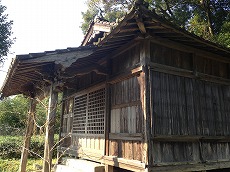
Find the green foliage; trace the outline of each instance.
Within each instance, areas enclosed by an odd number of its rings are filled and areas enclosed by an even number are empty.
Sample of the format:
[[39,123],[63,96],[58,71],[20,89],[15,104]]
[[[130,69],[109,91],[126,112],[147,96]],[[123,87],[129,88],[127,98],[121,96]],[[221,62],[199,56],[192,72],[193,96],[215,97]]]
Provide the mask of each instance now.
[[12,31],[11,32],[13,21],[8,21],[8,15],[4,13],[6,9],[6,7],[2,5],[1,4],[1,0],[0,1],[0,63],[3,63],[6,57],[3,56],[7,56],[7,55],[9,52],[9,50],[14,41],[14,39],[11,39]]
[[[27,123],[29,104],[29,99],[22,96],[23,95],[18,95],[16,96],[7,98],[1,101],[0,102],[0,135],[15,135],[22,134],[24,131]],[[45,98],[37,104],[36,108],[35,117],[36,125],[38,128],[38,130],[40,126],[43,132],[44,132],[46,120],[46,118],[48,110],[48,104],[49,98]],[[56,133],[58,133],[60,125],[60,118],[61,108],[60,103],[62,98],[62,94],[59,94],[59,101],[57,109],[56,122],[55,129]]]
[[17,159],[1,159],[0,157],[0,171],[3,172],[11,172],[16,171],[14,172],[18,171],[20,163],[21,162]]
[[222,45],[227,47],[230,48],[230,22],[225,22],[222,26],[220,33],[216,36],[216,41]]
[[13,98],[7,98],[0,102],[0,123],[1,129],[5,128],[6,130],[1,133],[0,133],[1,135],[5,134],[14,133],[13,131],[18,128],[23,128],[25,127],[27,114],[28,108],[28,99],[24,98],[22,95],[18,95]]
[[[230,0],[177,0],[179,1],[171,0],[145,0],[145,2],[149,3],[149,8],[154,10],[158,15],[162,16],[178,26],[186,29],[191,32],[208,40],[217,42],[225,46],[229,47],[229,39],[228,30],[226,33],[226,23],[230,22]],[[127,10],[129,10],[133,4],[134,4],[135,0],[120,0],[116,1],[108,0],[87,0],[88,10],[86,13],[82,13],[84,22],[82,23],[82,29],[85,34],[91,20],[92,20],[96,14],[110,21],[115,21],[116,18],[120,18],[126,14]],[[90,11],[95,11],[91,14]]]
[[[0,157],[1,159],[5,159],[20,158],[21,154],[21,148],[23,144],[23,137],[21,136],[0,136]],[[31,140],[30,149],[30,157],[33,158],[37,159],[38,158],[43,157],[44,151],[44,146],[45,142],[44,140],[44,136],[33,136]],[[53,157],[56,157],[57,153],[56,148],[54,148]],[[59,142],[58,141],[58,135],[55,135],[55,143]]]

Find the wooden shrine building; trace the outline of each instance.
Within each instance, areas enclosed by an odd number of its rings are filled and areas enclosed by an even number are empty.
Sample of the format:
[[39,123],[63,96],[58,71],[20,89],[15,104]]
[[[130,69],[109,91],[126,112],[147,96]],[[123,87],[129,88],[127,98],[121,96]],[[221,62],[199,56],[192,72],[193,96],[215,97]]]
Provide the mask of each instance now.
[[[1,91],[3,97],[18,94],[23,94],[30,97],[43,97],[43,93],[54,95],[54,92],[63,92],[63,100],[61,121],[59,153],[104,164],[107,171],[118,171],[122,169],[133,171],[201,171],[219,169],[230,169],[230,50],[205,40],[177,27],[148,9],[146,3],[136,3],[132,10],[117,24],[110,24],[106,21],[96,20],[90,27],[81,47],[17,56],[9,71],[5,84]],[[46,138],[52,140],[52,133],[47,132]],[[96,33],[93,29],[94,24],[99,27]],[[103,27],[102,32],[99,26]]]

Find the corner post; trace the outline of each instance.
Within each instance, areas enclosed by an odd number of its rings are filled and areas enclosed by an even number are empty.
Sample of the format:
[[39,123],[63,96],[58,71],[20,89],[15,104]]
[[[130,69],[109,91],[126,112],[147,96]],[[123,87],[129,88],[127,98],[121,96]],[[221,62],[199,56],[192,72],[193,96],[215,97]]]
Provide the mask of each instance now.
[[144,124],[145,126],[144,131],[145,137],[144,150],[146,150],[145,155],[145,162],[147,166],[146,172],[147,170],[148,172],[148,166],[151,166],[153,163],[151,140],[151,136],[152,124],[151,126],[152,121],[151,106],[150,102],[151,98],[151,94],[150,89],[151,85],[150,80],[150,73],[149,68],[151,60],[150,49],[151,43],[149,39],[147,38],[146,38],[142,40],[140,46],[140,63],[143,69],[141,75],[140,74],[141,80],[141,98],[143,111],[144,119]]
[[26,168],[28,156],[29,149],[31,138],[31,137],[33,134],[34,122],[34,118],[36,107],[36,100],[33,98],[30,99],[30,104],[28,114],[27,124],[26,131],[25,135],[24,142],[22,149],[21,158],[20,163],[19,172],[26,172]]
[[58,100],[58,92],[56,91],[55,90],[53,82],[50,87],[50,93],[48,109],[48,113],[46,123],[46,128],[45,143],[44,154],[43,167],[42,172],[51,172],[52,162],[52,158],[54,142],[54,129],[56,118],[56,112]]

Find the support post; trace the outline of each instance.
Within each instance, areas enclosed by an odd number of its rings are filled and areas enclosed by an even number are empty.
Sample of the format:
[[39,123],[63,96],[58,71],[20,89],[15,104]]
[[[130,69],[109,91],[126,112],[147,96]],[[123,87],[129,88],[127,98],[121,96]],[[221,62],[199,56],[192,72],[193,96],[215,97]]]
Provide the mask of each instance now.
[[[105,104],[106,108],[105,111],[105,131],[104,129],[105,135],[105,141],[104,154],[105,156],[109,156],[109,138],[111,117],[111,87],[110,83],[108,83],[109,78],[112,73],[112,64],[111,59],[108,59],[107,62],[108,75],[106,77],[106,97]],[[112,168],[111,166],[110,168]]]
[[[153,163],[153,156],[151,138],[152,126],[151,122],[152,124],[151,104],[150,105],[151,97],[150,93],[151,94],[150,90],[151,84],[150,82],[149,65],[151,61],[151,57],[150,48],[151,44],[150,40],[146,39],[148,40],[144,40],[141,42],[140,53],[140,62],[142,66],[143,70],[144,71],[140,74],[141,92],[141,98],[143,111],[144,119],[144,123],[145,129],[144,127],[145,138],[145,142],[143,147],[145,151],[145,163],[147,166],[147,167],[152,165]],[[149,171],[148,167],[147,169],[146,167],[146,171]]]
[[58,92],[54,90],[54,88],[53,84],[51,84],[50,89],[50,95],[48,108],[48,112],[46,124],[46,129],[45,144],[44,153],[43,168],[42,172],[51,172],[52,163],[52,159],[53,149],[52,151],[54,144],[54,129],[56,118],[56,112],[58,100]]
[[114,172],[115,171],[113,166],[107,165],[105,165],[105,172]]
[[26,172],[26,168],[28,155],[29,146],[30,146],[31,137],[33,134],[34,122],[34,118],[36,106],[36,100],[32,98],[31,97],[30,104],[28,114],[27,126],[24,140],[24,144],[22,148],[21,160],[20,163],[19,172]]
[[[59,133],[59,137],[58,141],[59,139],[58,147],[62,145],[62,140],[61,142],[62,138],[62,135],[61,135],[63,131],[63,119],[65,107],[65,101],[63,101],[64,99],[64,92],[63,90],[62,99],[61,111],[60,118],[60,128]],[[62,153],[59,152],[61,151],[57,151],[57,161],[59,165],[62,161],[62,159],[61,156],[62,158]]]
[[108,82],[106,85],[106,101],[105,106],[106,104],[105,117],[105,146],[104,155],[109,156],[109,140],[110,126],[111,112],[110,101],[111,103],[110,98],[111,98],[110,91],[110,85]]

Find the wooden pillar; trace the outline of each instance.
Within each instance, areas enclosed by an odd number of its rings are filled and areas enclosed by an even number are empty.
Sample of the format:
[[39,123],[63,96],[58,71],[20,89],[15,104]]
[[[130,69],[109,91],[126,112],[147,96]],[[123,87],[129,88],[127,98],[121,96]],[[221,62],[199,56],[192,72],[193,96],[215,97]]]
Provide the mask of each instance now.
[[34,117],[36,106],[36,100],[32,98],[30,101],[30,103],[28,115],[27,126],[24,140],[24,144],[22,148],[21,160],[20,163],[19,172],[26,172],[26,168],[28,155],[29,145],[30,147],[31,136],[33,135],[34,121]]
[[109,165],[105,165],[105,172],[114,172],[114,167]]
[[104,154],[105,156],[109,156],[109,137],[111,122],[111,85],[108,81],[110,77],[111,74],[112,76],[112,61],[111,59],[107,59],[107,65],[108,73],[106,77],[106,93],[105,108],[106,106],[105,113],[105,141]]
[[106,85],[106,96],[105,107],[106,105],[105,114],[105,144],[104,155],[109,156],[109,139],[110,127],[111,111],[110,103],[111,101],[110,102],[111,97],[110,90],[110,85],[108,82]]
[[[151,61],[150,44],[151,46],[150,40],[146,39],[147,40],[143,40],[140,45],[140,63],[142,67],[143,71],[140,75],[141,95],[142,106],[144,118],[144,122],[145,128],[144,127],[145,138],[145,142],[143,148],[146,152],[144,152],[145,156],[145,162],[147,166],[151,166],[153,163],[153,158],[152,153],[153,155],[152,148],[151,138],[152,124],[151,126],[152,120],[150,103],[151,99],[151,95],[150,89],[151,87],[149,69],[149,65]],[[148,171],[148,169],[145,170]]]
[[[63,119],[65,107],[65,101],[63,101],[64,99],[64,92],[63,90],[62,99],[61,111],[60,118],[60,126],[59,135],[59,139],[58,139],[59,141],[58,146],[61,146],[62,145],[62,141],[60,143],[61,138],[62,139],[62,135],[61,135],[63,131]],[[61,159],[63,153],[62,153],[59,151],[57,151],[57,160],[59,165],[62,161],[62,157]]]
[[47,119],[46,124],[46,129],[45,144],[44,153],[43,168],[42,172],[51,172],[52,162],[52,157],[53,149],[52,151],[54,144],[54,129],[56,117],[56,111],[58,100],[58,92],[55,91],[53,85],[53,83],[50,88],[50,95],[49,102]]

